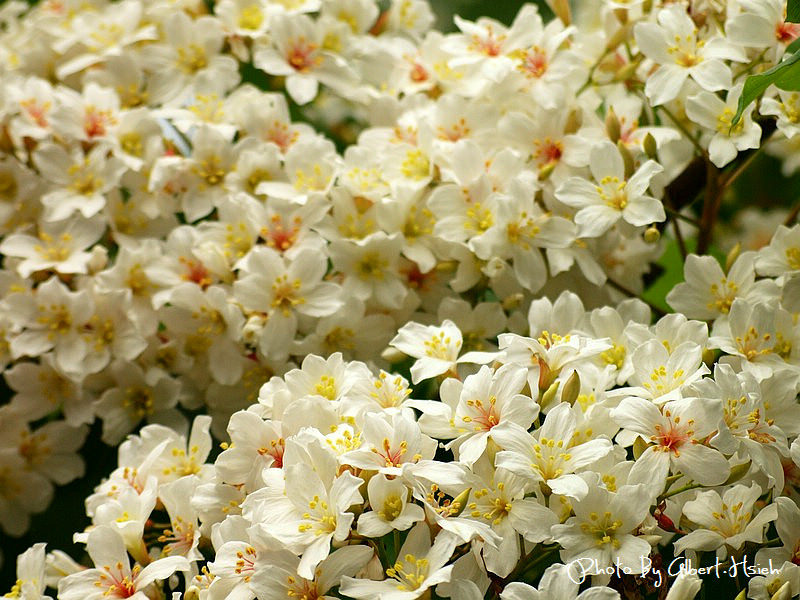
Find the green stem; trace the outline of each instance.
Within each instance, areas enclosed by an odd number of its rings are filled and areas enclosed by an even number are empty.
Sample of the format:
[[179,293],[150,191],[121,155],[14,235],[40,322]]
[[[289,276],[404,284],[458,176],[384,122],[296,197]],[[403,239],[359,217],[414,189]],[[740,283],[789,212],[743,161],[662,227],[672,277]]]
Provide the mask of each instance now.
[[527,577],[536,569],[558,552],[559,546],[557,545],[548,549],[540,555],[523,569],[522,574],[521,573],[523,579],[536,579]]
[[668,109],[662,105],[657,108],[665,113],[676,127],[695,147],[701,156],[707,157],[707,152],[700,144],[694,135],[692,135],[683,123]]
[[686,222],[696,227],[700,227],[700,222],[696,219],[685,215],[665,205],[665,211],[669,216]]
[[720,185],[722,191],[734,183],[742,173],[746,171],[750,167],[752,163],[760,154],[765,146],[763,143],[757,150],[753,152],[741,163],[733,170],[723,176],[721,184]]
[[755,67],[763,63],[763,59],[766,53],[769,48],[765,48],[759,55],[756,59],[733,76],[733,81],[737,80],[741,76],[749,74]]
[[661,494],[658,498],[659,502],[665,499],[679,494],[686,491],[698,488],[703,487],[703,485],[695,482],[692,482],[681,487],[671,491]]
[[600,64],[612,51],[611,49],[606,49],[590,68],[587,79],[584,83],[578,90],[575,95],[576,97],[586,90],[589,86],[593,84],[593,80],[594,74],[596,70]]
[[666,493],[675,482],[684,476],[682,473],[677,473],[667,477],[666,482],[666,486],[664,492]]

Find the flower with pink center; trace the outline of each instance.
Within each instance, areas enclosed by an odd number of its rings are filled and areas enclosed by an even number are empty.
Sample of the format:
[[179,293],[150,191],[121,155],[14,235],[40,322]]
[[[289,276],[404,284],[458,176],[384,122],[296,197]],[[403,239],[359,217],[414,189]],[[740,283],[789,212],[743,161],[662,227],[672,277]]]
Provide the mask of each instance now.
[[58,597],[67,600],[95,600],[135,598],[137,600],[147,600],[148,596],[145,591],[154,581],[166,579],[177,571],[189,571],[190,565],[186,558],[179,556],[172,556],[156,560],[143,567],[138,564],[131,567],[123,539],[112,526],[98,526],[89,533],[87,543],[87,550],[94,563],[95,567],[68,576],[60,580]]
[[478,373],[468,376],[463,383],[454,379],[445,380],[440,389],[441,401],[410,400],[407,404],[423,412],[419,422],[424,432],[442,439],[454,439],[447,447],[458,448],[458,460],[470,466],[484,453],[493,429],[501,423],[513,422],[527,430],[538,414],[539,406],[528,397],[520,393],[526,384],[527,370],[517,365],[508,364],[495,371],[487,366],[482,366]]
[[769,59],[778,58],[784,51],[786,46],[795,40],[800,34],[800,25],[786,21],[786,0],[741,0],[739,4],[741,12],[730,17],[725,26],[727,37],[733,42],[749,48],[769,49],[774,48],[776,54],[770,53]]
[[719,451],[703,444],[707,437],[712,434],[722,419],[722,405],[718,400],[699,398],[687,398],[666,403],[660,409],[653,401],[630,397],[625,399],[611,412],[611,416],[622,428],[639,436],[650,445],[637,460],[630,472],[628,484],[645,483],[652,485],[654,493],[662,491],[667,475],[681,473],[704,485],[720,485],[728,478],[730,471],[728,461]]
[[271,26],[271,45],[258,48],[254,51],[254,64],[267,73],[286,77],[286,90],[297,104],[306,104],[316,97],[320,82],[346,95],[347,86],[355,81],[355,75],[341,58],[323,49],[323,30],[319,25],[304,14],[277,14],[272,17]]
[[345,453],[340,458],[341,463],[362,469],[375,470],[385,475],[398,476],[402,474],[404,466],[433,458],[436,452],[437,442],[420,431],[419,425],[405,413],[396,413],[391,415],[370,414],[364,423],[361,437],[362,445],[358,448]]

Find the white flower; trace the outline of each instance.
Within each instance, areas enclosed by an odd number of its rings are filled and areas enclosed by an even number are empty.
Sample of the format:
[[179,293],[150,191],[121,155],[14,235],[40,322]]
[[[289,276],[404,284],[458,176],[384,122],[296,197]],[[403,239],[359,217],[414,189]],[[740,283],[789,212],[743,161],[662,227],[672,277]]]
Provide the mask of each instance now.
[[[779,397],[768,387],[763,394],[755,378],[749,372],[735,373],[730,365],[717,363],[714,369],[714,378],[704,378],[692,384],[688,394],[721,402],[723,410],[722,421],[718,427],[718,432],[711,439],[711,444],[729,456],[739,452],[749,457],[753,465],[767,475],[770,487],[782,488],[784,483],[784,472],[780,460],[789,453],[786,435],[767,413],[766,404],[779,403]],[[792,383],[792,398],[797,398]]]
[[656,495],[662,490],[669,473],[681,473],[704,485],[720,485],[726,481],[730,471],[727,459],[717,450],[707,446],[702,443],[716,428],[722,417],[722,404],[714,399],[683,399],[669,402],[659,407],[651,401],[638,398],[625,398],[611,413],[612,418],[625,428],[642,436],[649,445],[645,451],[637,458],[629,475],[628,484],[645,483],[653,487],[652,492]]
[[16,581],[10,592],[5,594],[5,598],[13,598],[21,600],[51,600],[49,596],[44,595],[46,582],[45,575],[45,543],[37,543],[22,553],[17,558]]
[[721,37],[706,40],[698,38],[698,29],[682,5],[671,5],[660,10],[657,15],[658,23],[637,23],[634,29],[636,42],[641,52],[661,66],[647,80],[645,92],[653,105],[665,104],[679,95],[685,81],[690,77],[704,89],[714,91],[731,88],[731,70],[721,59],[745,60],[743,53]]
[[531,398],[520,393],[525,385],[527,373],[525,369],[513,364],[507,364],[494,372],[487,366],[481,367],[478,373],[468,376],[463,384],[453,379],[446,380],[440,388],[440,401],[410,400],[409,405],[423,412],[419,422],[422,429],[439,438],[447,439],[456,438],[448,447],[456,447],[458,460],[470,466],[483,454],[491,437],[493,428],[504,422],[513,422],[527,429],[538,415],[539,407]]
[[171,422],[176,424],[182,422],[176,407],[181,383],[163,373],[152,371],[146,372],[138,365],[117,359],[110,365],[110,373],[115,384],[104,392],[98,400],[95,406],[96,413],[103,419],[103,440],[112,444],[118,443],[142,420]]
[[619,593],[607,587],[591,587],[579,593],[579,580],[574,573],[569,572],[570,566],[562,564],[554,564],[546,569],[536,589],[526,583],[512,582],[506,586],[500,596],[501,600],[619,600]]
[[386,570],[387,579],[380,581],[343,577],[339,592],[351,598],[363,599],[379,598],[383,600],[412,600],[421,596],[431,587],[439,583],[450,581],[452,565],[445,566],[452,554],[458,539],[446,531],[439,532],[431,545],[429,527],[421,522],[412,529],[398,553],[397,563]]
[[670,353],[658,340],[650,340],[637,347],[632,356],[634,372],[629,381],[635,386],[631,388],[622,388],[618,393],[625,393],[649,400],[659,404],[682,397],[682,387],[699,379],[710,371],[702,361],[702,347],[690,341],[684,342]]
[[608,439],[598,438],[579,444],[573,444],[577,421],[572,408],[568,403],[560,403],[549,411],[542,426],[531,434],[517,424],[510,422],[494,428],[492,438],[502,450],[496,457],[496,466],[504,468],[520,476],[545,484],[554,493],[577,498],[584,496],[588,490],[586,481],[575,472],[608,454],[613,447]]
[[[789,598],[797,596],[800,592],[800,567],[796,564],[786,561],[778,569],[772,566],[772,571],[766,576],[755,576],[749,581],[748,588],[748,598],[755,600],[770,600],[774,598],[780,599],[782,594],[784,598]],[[756,564],[762,565],[757,560]],[[778,593],[782,589],[785,591]]]
[[41,200],[45,207],[45,215],[48,220],[62,220],[79,211],[85,218],[89,218],[101,211],[106,205],[106,199],[104,195],[117,185],[125,169],[124,163],[114,157],[107,158],[108,148],[101,144],[96,145],[85,157],[79,147],[72,147],[68,150],[54,143],[43,143],[34,153],[35,164],[48,181],[54,183],[54,188],[43,196]]
[[530,542],[538,543],[550,538],[550,527],[558,522],[557,516],[534,497],[526,498],[526,493],[532,491],[531,482],[526,478],[520,477],[503,468],[493,469],[488,461],[482,461],[474,467],[475,476],[471,482],[472,492],[466,507],[470,518],[485,520],[498,535],[500,541],[496,546],[488,545],[483,546],[482,554],[487,570],[501,577],[507,577],[518,563],[522,551],[519,536]]
[[263,530],[265,534],[274,538],[295,554],[303,554],[296,573],[307,579],[313,579],[317,565],[329,555],[332,541],[340,542],[348,537],[354,516],[349,510],[352,504],[361,503],[362,498],[358,490],[363,480],[354,476],[348,471],[326,483],[312,467],[306,464],[293,464],[281,470],[274,469],[265,474],[266,487],[248,496],[243,506],[243,515]]
[[321,281],[328,267],[324,256],[309,249],[298,254],[294,260],[287,260],[274,250],[264,246],[257,246],[239,263],[240,275],[234,284],[233,293],[245,310],[266,314],[266,323],[259,337],[259,348],[264,354],[278,358],[285,357],[289,351],[289,345],[297,330],[298,314],[319,317],[329,315],[337,310],[341,305],[338,292],[340,288],[335,284]]
[[594,146],[591,151],[589,164],[595,184],[578,177],[568,179],[556,191],[556,197],[564,203],[579,209],[575,216],[575,222],[579,227],[578,235],[582,237],[596,237],[604,233],[621,219],[635,226],[640,226],[662,221],[666,218],[661,202],[652,197],[646,195],[653,177],[664,169],[655,161],[647,161],[626,181],[623,159],[618,149],[610,142],[604,142]]
[[140,600],[147,598],[146,589],[157,580],[164,580],[177,571],[189,571],[189,564],[186,558],[179,556],[171,556],[153,561],[143,568],[137,564],[132,568],[122,539],[119,534],[109,527],[97,527],[88,535],[87,550],[95,567],[67,576],[59,582],[59,597],[68,600],[100,600],[104,598],[120,599],[133,598]]
[[210,373],[218,383],[231,385],[241,379],[242,371],[241,363],[235,360],[243,354],[239,340],[244,323],[244,319],[239,308],[229,301],[229,292],[218,286],[212,286],[203,291],[197,286],[187,282],[172,289],[170,306],[162,308],[160,314],[163,323],[169,331],[186,336],[187,342],[207,353]]
[[746,252],[741,254],[726,274],[717,260],[710,256],[689,255],[684,265],[684,282],[678,284],[667,294],[667,301],[673,309],[691,318],[700,319],[714,319],[728,314],[734,300],[738,297],[745,297],[752,292],[758,290],[758,286],[754,287],[755,278],[753,253]]
[[400,307],[408,293],[408,287],[404,285],[399,273],[399,261],[403,243],[401,237],[396,234],[389,236],[382,232],[377,232],[357,241],[340,239],[334,240],[330,246],[330,254],[334,269],[344,275],[342,286],[345,295],[352,295],[368,304],[374,304],[385,308],[396,309]]
[[215,461],[215,469],[220,480],[233,485],[243,485],[245,490],[254,491],[264,485],[262,470],[273,466],[282,468],[285,443],[281,435],[281,429],[278,423],[261,419],[257,414],[247,411],[238,411],[231,416],[227,429],[231,443]]
[[319,82],[346,94],[347,85],[354,82],[356,76],[341,58],[323,48],[322,27],[304,15],[276,14],[271,17],[270,27],[271,35],[270,46],[258,48],[254,51],[254,65],[272,75],[286,76],[286,89],[293,100],[299,104],[306,104],[317,96]]
[[709,341],[710,347],[719,348],[729,355],[741,358],[741,364],[758,378],[765,378],[788,367],[786,360],[792,359],[796,352],[795,333],[791,315],[773,304],[753,303],[741,298],[733,300],[727,321],[716,327]]
[[585,497],[571,504],[575,515],[562,524],[554,525],[551,530],[553,538],[562,546],[561,559],[566,563],[576,560],[596,560],[600,568],[613,565],[629,568],[631,573],[640,573],[651,550],[650,544],[641,537],[634,535],[634,531],[638,528],[648,515],[651,499],[651,491],[644,485],[628,485],[620,487],[617,492],[611,492],[599,485],[597,475],[588,472],[585,476],[588,491]]
[[755,267],[759,275],[770,277],[778,277],[788,272],[800,270],[800,225],[796,225],[790,228],[780,224],[773,234],[768,245],[760,249],[755,260]]
[[149,77],[152,87],[157,91],[159,100],[168,100],[188,93],[197,88],[202,89],[213,85],[213,89],[229,89],[239,82],[239,77],[236,60],[232,57],[221,54],[225,38],[221,22],[216,18],[206,15],[193,19],[182,11],[170,11],[163,21],[163,41],[146,47],[146,56],[152,59]]
[[68,373],[82,373],[81,362],[87,351],[87,346],[77,326],[89,321],[94,309],[88,290],[72,292],[55,277],[52,277],[37,287],[33,298],[28,294],[11,294],[4,300],[12,311],[12,319],[26,328],[10,340],[11,353],[15,358],[26,355],[37,356],[53,349],[56,363],[59,368]]
[[763,98],[759,111],[762,115],[776,116],[778,121],[776,123],[779,130],[786,138],[791,139],[800,132],[800,95],[796,92],[788,92],[781,89],[777,90],[778,98],[770,97]]
[[701,550],[716,550],[719,557],[724,558],[727,547],[737,551],[746,541],[762,543],[765,525],[777,518],[777,505],[770,504],[754,515],[754,504],[762,493],[761,487],[754,483],[749,487],[739,484],[725,490],[723,494],[713,490],[698,493],[695,499],[688,502],[683,506],[683,514],[700,527],[674,542],[676,554],[681,553],[686,549]]
[[463,344],[461,332],[451,320],[445,320],[440,327],[432,325],[426,326],[413,322],[404,325],[389,344],[406,354],[417,359],[411,368],[412,382],[414,383],[453,371],[458,363],[482,363],[489,362],[493,357],[493,353],[479,352],[470,352],[458,357]]
[[419,426],[407,413],[396,413],[389,415],[367,415],[361,435],[361,446],[346,453],[339,458],[341,463],[366,470],[376,470],[384,475],[398,476],[402,474],[406,466],[420,461],[433,459],[437,445],[435,440],[421,433]]
[[87,11],[76,14],[70,25],[70,34],[58,41],[58,52],[71,57],[59,65],[56,70],[57,77],[62,80],[73,74],[99,63],[108,57],[120,55],[139,42],[157,39],[157,29],[155,25],[143,23],[143,4],[136,0],[128,0],[113,7],[109,6],[100,11]]
[[195,475],[189,475],[161,485],[158,492],[159,498],[168,512],[170,519],[170,527],[164,530],[158,541],[164,544],[161,552],[166,556],[181,555],[193,562],[204,558],[197,547],[200,539],[200,532],[198,526],[198,515],[191,503],[192,498],[196,490],[199,480]]
[[372,510],[364,513],[358,517],[357,531],[361,535],[372,538],[378,538],[392,531],[404,531],[408,529],[416,522],[424,519],[424,512],[421,506],[408,502],[410,491],[398,478],[388,480],[384,474],[377,474],[370,479],[368,485],[368,499]]
[[36,237],[22,233],[8,235],[0,244],[0,252],[8,256],[18,257],[24,259],[15,267],[22,277],[28,277],[35,271],[52,269],[60,273],[86,273],[88,264],[93,255],[85,250],[97,242],[105,230],[106,225],[102,219],[95,217],[88,219],[77,217],[63,221],[42,223]]
[[708,146],[709,157],[716,166],[722,168],[736,158],[739,151],[760,147],[761,127],[752,120],[752,107],[745,111],[739,122],[733,125],[733,117],[735,116],[742,91],[742,84],[738,84],[729,90],[724,102],[715,94],[704,91],[688,98],[686,102],[686,114],[693,121],[713,133]]
[[767,49],[775,46],[779,49],[775,58],[779,58],[782,51],[782,46],[790,43],[800,35],[800,28],[797,24],[786,21],[786,3],[782,0],[738,0],[741,12],[729,18],[725,25],[726,36],[733,42],[748,47]]
[[339,585],[342,578],[353,576],[364,568],[366,564],[374,555],[372,548],[361,545],[345,546],[334,551],[316,567],[313,578],[308,579],[297,574],[299,559],[289,553],[274,553],[269,555],[269,564],[255,571],[250,582],[251,588],[258,598],[302,598],[326,600],[335,598],[327,593],[333,588]]
[[782,545],[778,547],[763,548],[758,552],[756,562],[762,565],[765,561],[772,560],[773,564],[783,561],[795,561],[800,551],[800,507],[790,498],[780,496],[775,499],[775,505],[777,505],[777,517],[775,523],[775,527]]

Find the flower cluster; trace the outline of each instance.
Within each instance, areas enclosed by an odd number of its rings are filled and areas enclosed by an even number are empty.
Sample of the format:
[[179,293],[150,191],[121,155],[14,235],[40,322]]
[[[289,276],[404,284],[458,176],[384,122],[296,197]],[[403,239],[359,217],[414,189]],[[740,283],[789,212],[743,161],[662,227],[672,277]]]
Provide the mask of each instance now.
[[[800,483],[800,405],[796,401],[800,363],[784,350],[796,341],[797,329],[790,325],[781,339],[775,328],[748,331],[743,339],[736,328],[740,303],[749,311],[784,311],[779,300],[750,293],[734,300],[727,315],[716,320],[710,336],[706,323],[673,313],[650,325],[650,310],[636,299],[588,311],[574,293],[532,302],[526,320],[500,336],[497,352],[464,352],[464,333],[450,320],[427,326],[412,322],[401,328],[390,344],[413,359],[412,382],[438,384],[438,400],[414,399],[423,388],[395,373],[344,360],[339,352],[327,358],[308,355],[300,367],[272,378],[259,391],[258,402],[234,414],[227,427],[230,441],[212,464],[206,462],[211,445],[209,416],[197,417],[187,438],[162,425],[148,425],[119,446],[119,466],[85,502],[92,524],[77,540],[85,542],[94,567],[64,566],[64,557],[50,557],[50,571],[60,564],[61,578],[47,580],[20,574],[20,584],[58,587],[60,598],[127,597],[180,570],[185,572],[185,594],[207,599],[324,596],[334,589],[347,598],[420,598],[430,587],[439,597],[482,598],[487,589],[498,589],[501,599],[537,597],[532,587],[520,582],[537,573],[529,557],[549,558],[538,571],[540,594],[552,585],[564,599],[576,597],[586,573],[577,569],[586,559],[599,569],[592,581],[605,598],[617,597],[602,570],[614,566],[628,574],[650,575],[651,555],[669,545],[674,553],[715,552],[720,561],[765,542],[766,528],[775,526],[778,537],[754,557],[777,567],[767,583],[759,576],[749,583],[753,599],[782,587],[796,594],[800,567],[796,566],[800,512],[794,500]],[[699,588],[697,575],[682,573],[672,597],[692,598]],[[749,353],[742,345],[751,337],[761,344],[761,352]],[[774,292],[787,289],[768,278]],[[721,355],[711,372],[705,363]]]
[[[730,253],[726,266],[705,254],[722,197],[750,161],[744,152],[766,145],[789,173],[797,168],[798,94],[773,88],[735,120],[746,77],[781,63],[800,26],[786,22],[784,0],[608,0],[580,3],[574,24],[566,1],[550,2],[558,17],[546,23],[535,5],[524,5],[512,23],[455,18],[455,33],[432,31],[433,13],[425,0],[121,0],[46,0],[35,6],[12,1],[0,8],[0,367],[14,398],[0,408],[0,530],[18,536],[53,497],[53,487],[83,475],[80,446],[97,418],[106,444],[119,445],[119,466],[86,502],[92,526],[75,538],[86,545],[93,569],[37,545],[21,556],[15,597],[39,598],[48,586],[68,600],[176,593],[208,600],[326,596],[407,600],[427,594],[456,598],[617,597],[607,573],[592,573],[593,592],[582,591],[574,566],[589,558],[602,568],[616,566],[653,588],[655,556],[714,552],[720,560],[734,560],[748,549],[780,571],[749,582],[752,598],[784,598],[800,593],[797,519],[800,417],[800,225],[780,227],[762,250]],[[674,313],[656,316],[640,299],[669,214],[682,246],[679,218],[699,226],[699,254],[686,257],[684,280],[666,298]],[[692,573],[660,581],[672,600],[693,598],[701,583]],[[700,219],[684,214],[704,185],[707,196]],[[230,442],[212,464],[212,435]],[[699,166],[705,178],[698,190],[686,185]]]

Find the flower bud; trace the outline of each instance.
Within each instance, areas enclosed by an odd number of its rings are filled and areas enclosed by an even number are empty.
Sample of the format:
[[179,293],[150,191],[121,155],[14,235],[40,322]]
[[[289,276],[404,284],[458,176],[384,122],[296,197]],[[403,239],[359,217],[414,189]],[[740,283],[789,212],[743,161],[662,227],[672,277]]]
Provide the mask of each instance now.
[[450,509],[448,512],[448,516],[453,517],[459,516],[463,511],[466,506],[468,498],[472,488],[467,488],[453,498],[453,499],[450,505]]
[[564,134],[573,134],[577,132],[580,128],[582,124],[583,119],[581,110],[576,108],[570,111],[567,118],[564,128]]
[[94,274],[105,268],[108,263],[108,250],[103,246],[97,245],[92,248],[90,252],[91,256],[87,264],[87,268],[90,274]]
[[405,354],[399,350],[393,347],[388,347],[380,353],[382,358],[391,364],[394,364],[400,362],[406,358]]
[[628,20],[628,10],[623,8],[618,8],[614,10],[614,14],[621,23],[625,24]]
[[514,293],[505,298],[502,303],[502,308],[507,311],[512,310],[520,306],[524,298],[524,294],[517,292],[519,293]]
[[244,326],[242,332],[243,341],[248,344],[256,344],[264,327],[266,324],[266,320],[264,316],[255,314],[249,317]]
[[546,0],[548,5],[556,16],[558,18],[566,25],[570,25],[571,21],[571,12],[569,0]]
[[705,364],[710,367],[713,365],[716,359],[716,351],[710,348],[705,348],[702,355],[702,359]]
[[608,138],[614,143],[618,143],[621,136],[621,124],[613,108],[609,108],[605,120],[605,128]]
[[724,485],[728,485],[733,483],[739,480],[747,474],[750,469],[751,463],[750,461],[743,463],[741,463],[735,466],[730,470],[730,474]]
[[617,82],[626,81],[630,79],[635,73],[639,66],[638,62],[630,62],[617,70],[614,77]]
[[382,579],[384,576],[384,568],[377,554],[373,554],[372,558],[368,562],[356,575],[357,577],[365,579],[378,580]]
[[657,227],[654,225],[652,225],[646,229],[643,236],[645,242],[649,244],[653,244],[659,241],[661,234]]
[[577,371],[574,371],[567,380],[562,390],[561,401],[573,404],[579,395],[581,386],[580,377]]
[[738,258],[741,252],[742,248],[741,242],[737,242],[737,244],[730,250],[726,256],[726,260],[725,269],[726,273],[729,272],[732,266]]
[[621,141],[617,141],[617,146],[619,150],[623,160],[625,171],[625,178],[628,179],[632,176],[635,170],[635,165],[634,160],[632,155],[626,146]]
[[770,600],[791,600],[792,596],[791,584],[787,581],[780,587],[776,593],[772,595]]
[[653,135],[648,132],[645,137],[643,141],[643,149],[645,153],[650,159],[657,160],[657,143]]
[[746,600],[746,590],[742,590],[742,591],[738,593],[734,600]]
[[606,51],[612,51],[627,40],[630,36],[630,32],[631,28],[629,24],[625,24],[612,34],[609,38],[606,44]]
[[555,382],[551,384],[549,388],[542,394],[540,402],[540,407],[545,407],[554,401],[560,385],[560,381],[556,380]]
[[646,441],[640,437],[637,437],[634,442],[633,446],[633,450],[634,458],[638,459],[644,452],[647,449],[648,445]]

